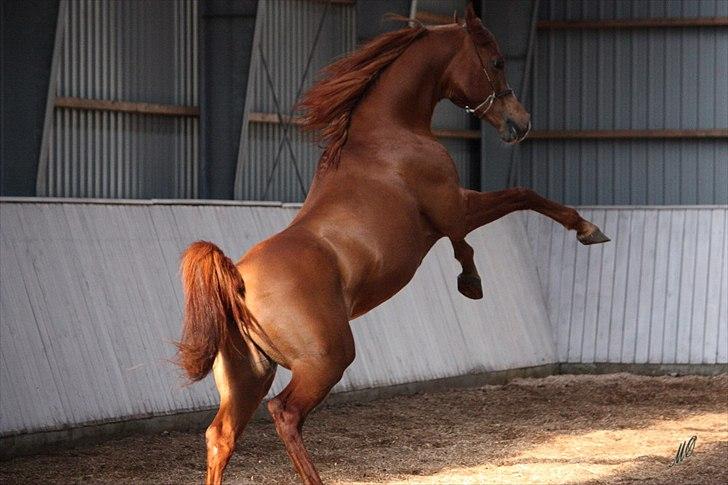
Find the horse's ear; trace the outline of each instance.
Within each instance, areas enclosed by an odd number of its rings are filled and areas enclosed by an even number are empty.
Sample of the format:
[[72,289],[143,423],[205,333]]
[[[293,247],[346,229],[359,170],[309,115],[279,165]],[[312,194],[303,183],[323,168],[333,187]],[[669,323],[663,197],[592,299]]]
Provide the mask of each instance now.
[[453,20],[455,24],[459,25],[460,22],[459,19],[457,10],[455,10],[453,16]]
[[466,26],[469,32],[473,32],[477,31],[483,27],[481,20],[475,12],[472,2],[469,2],[466,8]]

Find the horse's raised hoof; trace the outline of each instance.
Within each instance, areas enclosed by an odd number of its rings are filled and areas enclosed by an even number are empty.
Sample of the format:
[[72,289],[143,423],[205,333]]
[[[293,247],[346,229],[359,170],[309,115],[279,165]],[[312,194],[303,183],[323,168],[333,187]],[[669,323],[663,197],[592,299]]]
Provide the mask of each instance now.
[[585,245],[599,244],[609,242],[610,238],[605,235],[597,226],[594,226],[593,230],[586,234],[577,234],[578,241]]
[[483,294],[481,280],[478,275],[460,274],[457,280],[459,292],[470,299],[478,300],[483,298]]

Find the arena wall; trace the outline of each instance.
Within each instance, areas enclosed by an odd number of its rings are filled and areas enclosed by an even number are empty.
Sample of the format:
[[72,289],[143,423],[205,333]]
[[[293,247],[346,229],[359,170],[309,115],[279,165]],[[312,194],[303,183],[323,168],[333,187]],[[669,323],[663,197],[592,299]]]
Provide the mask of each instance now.
[[[333,393],[374,396],[386,389],[410,389],[411,385],[485,374],[499,375],[514,369],[600,364],[659,372],[667,365],[689,372],[692,364],[724,369],[728,363],[728,206],[694,207],[584,207],[582,213],[601,226],[613,241],[603,246],[584,247],[558,225],[537,214],[511,215],[469,236],[484,283],[485,298],[478,302],[465,299],[456,290],[455,279],[459,268],[446,241],[439,242],[425,260],[412,283],[390,301],[352,324],[357,344],[357,358]],[[44,199],[1,199],[0,214],[0,439],[14,441],[24,436],[212,409],[218,399],[211,378],[187,388],[171,361],[180,328],[182,297],[177,270],[178,256],[187,244],[200,238],[215,241],[234,259],[258,241],[286,226],[298,207],[271,203],[144,201],[104,201]],[[280,391],[290,376],[281,368],[270,394]]]
[[728,364],[728,206],[582,207],[581,214],[601,227],[612,239],[612,243],[590,247],[586,251],[560,226],[535,213],[526,215],[527,232],[532,239],[532,246],[554,333],[559,362],[587,364],[598,363],[651,365]]
[[[142,201],[20,200],[4,199],[0,204],[0,390],[0,438],[207,409],[218,401],[211,378],[186,388],[178,370],[170,362],[180,330],[182,297],[178,274],[178,256],[189,243],[200,238],[215,241],[234,259],[255,243],[286,226],[297,208],[271,204]],[[413,282],[390,301],[352,324],[357,346],[357,358],[333,392],[355,391],[480,373],[555,364],[556,352],[534,261],[520,216],[510,216],[470,236],[484,283],[485,297],[479,302],[468,300],[458,293],[455,285],[459,267],[446,240],[438,243],[416,275]],[[280,370],[271,392],[278,392],[289,378],[286,371]]]

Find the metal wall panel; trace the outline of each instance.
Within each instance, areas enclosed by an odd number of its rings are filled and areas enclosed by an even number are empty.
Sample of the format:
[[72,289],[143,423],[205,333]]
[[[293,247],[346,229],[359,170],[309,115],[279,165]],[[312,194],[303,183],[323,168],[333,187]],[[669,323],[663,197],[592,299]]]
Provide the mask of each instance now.
[[[179,372],[170,362],[181,327],[182,292],[178,274],[179,255],[187,245],[200,238],[215,241],[234,259],[255,243],[288,225],[297,209],[233,204],[184,205],[140,203],[22,203],[1,201],[0,210],[0,370],[0,436],[208,408],[218,402],[211,377],[185,388]],[[518,218],[505,218],[470,238],[484,281],[485,299],[476,302],[466,299],[455,289],[459,267],[446,240],[439,242],[418,271],[413,282],[386,304],[352,323],[358,356],[334,392],[427,380],[470,373],[555,363],[555,354],[544,301],[522,223]],[[279,392],[285,384],[289,373],[280,369],[271,393]]]
[[[724,27],[590,30],[541,30],[538,35],[532,109],[534,129],[543,130],[697,129],[725,129],[728,125],[728,36]],[[728,139],[686,139],[682,140],[530,140],[520,150],[519,183],[530,186],[549,198],[573,204],[711,204],[728,202]],[[551,0],[542,2],[541,19],[561,20],[667,17],[707,17],[728,15],[728,3],[716,0],[696,1],[579,1]]]
[[[317,73],[335,58],[353,49],[355,45],[355,4],[317,2],[306,0],[260,0],[259,5],[248,94],[246,98],[246,114],[253,112],[291,114],[296,99],[315,82]],[[244,124],[234,196],[239,199],[258,200],[300,201],[304,199],[322,151],[298,128],[280,124],[264,123]],[[287,130],[290,137],[290,149],[283,139]],[[321,30],[317,40],[320,23]]]
[[579,363],[723,364],[728,363],[728,206],[581,208],[582,215],[601,227],[613,240],[606,244],[587,247],[578,244],[573,233],[565,231],[561,226],[538,214],[528,213],[526,222],[556,341],[559,361]]
[[54,49],[60,0],[25,0],[21,2],[10,2],[4,1],[0,3],[0,41],[1,45],[0,64],[0,97],[2,104],[0,115],[0,196],[36,196],[36,182],[39,156],[43,142],[43,130],[49,86],[54,64]]
[[[526,92],[521,92],[524,82],[525,67],[531,33],[531,25],[537,0],[522,0],[515,2],[508,0],[481,0],[483,22],[496,37],[501,51],[506,59],[506,77],[518,98],[529,111],[532,104],[532,98],[529,87],[525,86]],[[500,190],[509,185],[510,166],[513,160],[520,160],[523,145],[508,145],[502,142],[496,129],[484,121],[481,125],[481,190],[487,191]]]
[[[138,0],[119,2],[107,0],[67,1],[64,31],[56,96],[197,106],[198,102],[197,0],[147,2]],[[46,163],[39,167],[38,196],[144,198],[158,197],[191,198],[197,196],[198,172],[198,122],[196,118],[177,118],[135,114],[55,108]]]
[[241,133],[244,117],[248,78],[250,70],[258,0],[206,0],[200,4],[200,62],[201,66],[200,109],[200,134],[202,171],[199,192],[200,198],[224,200],[233,199]]

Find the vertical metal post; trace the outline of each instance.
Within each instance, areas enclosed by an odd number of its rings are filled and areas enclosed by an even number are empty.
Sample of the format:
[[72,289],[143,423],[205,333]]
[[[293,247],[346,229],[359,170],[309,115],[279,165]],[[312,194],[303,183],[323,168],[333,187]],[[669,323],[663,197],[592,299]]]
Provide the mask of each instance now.
[[206,10],[205,5],[200,4],[197,10],[198,30],[197,34],[198,48],[198,62],[197,66],[198,76],[198,103],[200,107],[200,115],[198,119],[198,144],[197,149],[199,162],[197,167],[198,185],[198,191],[197,198],[206,199],[210,197],[210,189],[208,177],[208,162],[206,154],[207,138],[206,128],[203,115],[206,108],[206,80],[205,69],[206,63],[205,59],[206,53],[205,45],[206,25],[204,14]]
[[233,195],[235,199],[243,199],[243,194],[242,181],[243,175],[243,168],[247,160],[247,153],[249,141],[249,112],[253,102],[252,99],[254,84],[250,78],[256,71],[260,60],[259,45],[264,16],[268,6],[266,0],[258,0],[253,38],[251,49],[251,58],[247,75],[248,80],[246,88],[246,94],[244,103],[243,116],[239,140]]
[[[533,60],[533,52],[537,31],[536,27],[537,25],[540,0],[534,0],[531,17],[528,44],[520,90],[517,94],[521,103],[525,105],[527,98],[528,88]],[[508,186],[512,187],[519,184],[519,177],[521,147],[512,149],[508,177]]]
[[43,129],[38,164],[36,180],[36,195],[45,195],[44,190],[47,190],[47,175],[49,151],[49,143],[51,132],[54,128],[54,106],[57,88],[60,62],[64,30],[67,22],[68,0],[61,0],[59,5],[56,30],[54,42],[53,54],[46,101],[46,105]]

